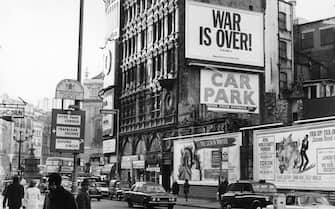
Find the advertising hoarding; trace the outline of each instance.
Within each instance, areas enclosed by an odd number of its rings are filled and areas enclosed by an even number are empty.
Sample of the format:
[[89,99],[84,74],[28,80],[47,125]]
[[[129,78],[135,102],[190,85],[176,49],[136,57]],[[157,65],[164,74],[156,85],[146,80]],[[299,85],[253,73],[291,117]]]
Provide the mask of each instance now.
[[259,113],[259,78],[257,74],[246,73],[228,72],[218,71],[202,69],[200,77],[200,104],[207,104],[208,110],[217,111],[222,111],[240,113]]
[[262,13],[236,9],[210,4],[201,3],[192,1],[186,1],[186,21],[185,36],[186,46],[185,50],[187,58],[228,63],[239,64],[263,67],[264,65],[264,44],[263,40],[264,32],[263,14]]
[[115,153],[116,151],[116,139],[106,139],[108,140],[103,140],[103,154],[108,153]]
[[[182,138],[174,141],[174,162],[173,177],[180,183],[184,183],[185,178],[189,180],[191,185],[217,185],[219,174],[220,176],[220,159],[222,159],[222,175],[228,178],[229,182],[233,182],[240,179],[240,148],[242,141],[242,136],[240,132],[235,133],[207,135],[205,136],[195,136],[188,138]],[[221,151],[222,157],[218,156]]]
[[[103,113],[102,116],[102,135],[105,136],[113,136],[114,134],[114,117],[117,115],[110,113]],[[110,110],[114,109],[114,89],[112,89],[105,93],[103,100],[103,110],[108,109],[106,110]]]
[[84,149],[84,144],[85,122],[85,112],[78,110],[74,111],[58,109],[52,109],[51,137],[50,146],[51,152],[74,153],[83,153]]
[[263,179],[275,183],[277,187],[281,188],[290,189],[333,190],[335,183],[335,121],[318,123],[312,123],[304,125],[297,125],[288,127],[255,131],[254,136],[254,164],[254,177],[256,180]]
[[103,87],[106,88],[110,86],[114,86],[115,84],[115,76],[116,56],[116,45],[115,41],[108,41],[106,44],[105,48],[103,50],[103,71],[105,76],[104,78]]
[[120,24],[120,0],[106,0],[105,3],[106,30],[107,30],[106,37],[108,39],[114,39],[119,38]]

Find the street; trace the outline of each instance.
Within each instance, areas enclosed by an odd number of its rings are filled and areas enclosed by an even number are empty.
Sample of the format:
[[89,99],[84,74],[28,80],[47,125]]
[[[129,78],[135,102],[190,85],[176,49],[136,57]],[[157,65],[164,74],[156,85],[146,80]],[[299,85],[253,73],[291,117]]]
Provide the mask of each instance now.
[[[127,203],[124,201],[118,201],[103,199],[100,201],[96,201],[98,200],[93,199],[91,203],[92,209],[128,209]],[[175,209],[190,209],[194,207],[188,207],[176,205],[174,208]],[[133,208],[140,208],[138,209],[144,208],[140,206],[136,206]]]

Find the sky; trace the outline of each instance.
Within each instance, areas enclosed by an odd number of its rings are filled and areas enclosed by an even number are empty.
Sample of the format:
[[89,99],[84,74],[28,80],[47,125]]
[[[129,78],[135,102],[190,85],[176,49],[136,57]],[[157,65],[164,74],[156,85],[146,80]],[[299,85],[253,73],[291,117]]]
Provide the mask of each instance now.
[[[45,97],[49,98],[54,97],[57,83],[63,79],[76,79],[77,67],[78,38],[79,6],[79,0],[0,0],[0,95],[7,93],[11,98],[23,97],[27,102],[37,103],[37,101]],[[87,70],[90,78],[102,72],[102,52],[100,48],[103,46],[106,28],[105,25],[104,4],[103,0],[85,0],[84,24],[82,77],[84,78]],[[297,0],[297,4],[296,13],[298,17],[302,17],[311,21],[325,18],[335,16],[335,0]]]

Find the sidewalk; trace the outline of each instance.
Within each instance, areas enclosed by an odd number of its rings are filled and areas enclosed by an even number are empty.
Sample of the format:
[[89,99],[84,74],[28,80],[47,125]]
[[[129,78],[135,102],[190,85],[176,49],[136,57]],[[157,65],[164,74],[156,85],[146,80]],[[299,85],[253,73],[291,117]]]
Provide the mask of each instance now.
[[218,201],[216,200],[199,199],[189,198],[187,203],[184,197],[177,196],[177,203],[175,204],[182,206],[197,207],[201,208],[216,209],[220,209],[220,205]]

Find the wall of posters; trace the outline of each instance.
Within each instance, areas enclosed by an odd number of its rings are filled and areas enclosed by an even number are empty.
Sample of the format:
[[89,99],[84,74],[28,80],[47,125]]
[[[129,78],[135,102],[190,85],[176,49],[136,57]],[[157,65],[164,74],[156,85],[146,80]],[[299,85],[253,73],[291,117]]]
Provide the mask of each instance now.
[[[187,179],[194,185],[217,185],[219,174],[220,176],[220,158],[222,165],[222,175],[228,178],[229,182],[234,182],[240,178],[240,149],[242,138],[241,132],[236,132],[238,133],[223,134],[199,135],[194,135],[191,137],[185,137],[174,141],[174,159],[173,176],[179,183],[183,183]],[[222,157],[220,157],[220,152],[221,150]]]
[[328,121],[328,122],[304,124],[305,125],[297,125],[280,128],[255,131],[254,136],[254,177],[256,180],[263,179],[274,182],[279,188],[296,189],[334,190],[335,186],[335,121]]

